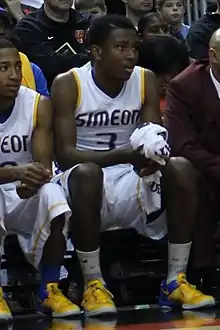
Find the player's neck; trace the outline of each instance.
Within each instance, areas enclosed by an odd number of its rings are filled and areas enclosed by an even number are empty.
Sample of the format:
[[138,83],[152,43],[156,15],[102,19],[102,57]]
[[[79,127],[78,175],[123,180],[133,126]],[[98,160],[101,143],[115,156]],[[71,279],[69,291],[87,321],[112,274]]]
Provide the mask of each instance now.
[[44,10],[47,16],[47,17],[56,22],[63,23],[69,22],[67,21],[69,20],[70,12],[69,11],[65,13],[66,12],[56,12],[51,9],[45,2],[44,4]]
[[104,76],[100,71],[98,68],[95,68],[93,76],[93,79],[98,88],[102,90],[104,93],[113,98],[117,97],[124,85],[124,81],[119,81],[115,79],[112,79],[108,77],[104,77]]
[[6,113],[11,112],[14,106],[15,100],[10,99],[6,99],[6,98],[0,96],[0,114],[2,114]]

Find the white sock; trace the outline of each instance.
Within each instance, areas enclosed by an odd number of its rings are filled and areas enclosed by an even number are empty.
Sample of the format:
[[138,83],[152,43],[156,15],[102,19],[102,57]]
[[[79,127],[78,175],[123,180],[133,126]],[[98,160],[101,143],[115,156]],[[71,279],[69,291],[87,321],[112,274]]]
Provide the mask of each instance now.
[[192,242],[187,243],[183,244],[173,244],[169,242],[168,243],[168,266],[167,283],[169,283],[176,279],[179,273],[186,273],[191,246]]
[[95,280],[99,279],[100,280],[104,283],[100,267],[100,249],[90,252],[86,252],[78,251],[77,249],[77,254],[79,259],[84,279],[84,286],[86,287],[89,281]]

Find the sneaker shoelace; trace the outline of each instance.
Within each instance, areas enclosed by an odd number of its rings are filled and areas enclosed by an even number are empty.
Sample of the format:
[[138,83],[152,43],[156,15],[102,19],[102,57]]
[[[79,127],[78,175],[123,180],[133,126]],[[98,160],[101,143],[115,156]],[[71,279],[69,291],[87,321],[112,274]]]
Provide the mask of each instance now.
[[193,289],[194,295],[195,296],[199,296],[203,295],[200,291],[196,289],[196,286],[192,285],[187,281],[185,276],[182,276],[182,277],[179,284],[180,284],[181,287],[182,284],[188,287],[192,292]]
[[[102,286],[97,282],[95,282],[95,283],[90,286],[89,286],[88,290],[90,290],[92,295],[94,296],[97,303],[106,303],[107,300],[109,300],[113,299],[113,295],[103,286]],[[84,303],[81,304],[84,305]]]
[[53,297],[54,298],[55,298],[56,303],[60,304],[59,305],[64,303],[68,305],[71,305],[71,302],[64,296],[62,292],[58,287],[58,286],[54,284],[55,285],[50,285],[49,290],[48,288],[49,298]]

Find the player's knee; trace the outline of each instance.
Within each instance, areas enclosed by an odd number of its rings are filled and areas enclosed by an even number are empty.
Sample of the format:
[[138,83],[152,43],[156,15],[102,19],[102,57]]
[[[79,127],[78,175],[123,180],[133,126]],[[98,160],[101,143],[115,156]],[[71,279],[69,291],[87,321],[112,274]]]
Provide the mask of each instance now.
[[85,164],[81,164],[74,169],[73,170],[70,175],[68,181],[68,185],[72,196],[75,190],[76,193],[82,192],[84,196],[92,195],[96,193],[97,191],[101,191],[103,186],[103,173],[101,167],[93,163],[83,163]]
[[184,188],[190,191],[194,190],[198,188],[198,185],[201,179],[201,175],[199,173],[190,162],[190,161],[183,157],[171,157],[167,165],[166,172],[167,178],[168,176],[168,180],[172,180],[176,185],[182,188]]

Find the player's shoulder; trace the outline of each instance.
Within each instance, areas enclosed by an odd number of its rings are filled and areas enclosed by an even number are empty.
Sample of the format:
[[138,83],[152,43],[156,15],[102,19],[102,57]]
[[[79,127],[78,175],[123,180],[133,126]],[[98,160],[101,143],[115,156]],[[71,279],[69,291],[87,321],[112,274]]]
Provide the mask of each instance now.
[[20,86],[20,88],[18,92],[17,99],[16,97],[17,102],[27,102],[34,101],[40,99],[40,94],[36,91],[31,89],[24,86]]
[[74,85],[74,81],[77,84],[80,79],[80,74],[81,72],[85,72],[89,69],[86,67],[79,67],[81,68],[77,68],[71,69],[64,73],[57,75],[53,82],[53,86],[59,85],[60,86],[72,84],[70,85]]
[[135,66],[135,68],[134,69],[131,77],[135,77],[136,76],[140,77],[145,76],[154,76],[154,74],[151,70],[144,68],[140,66]]

